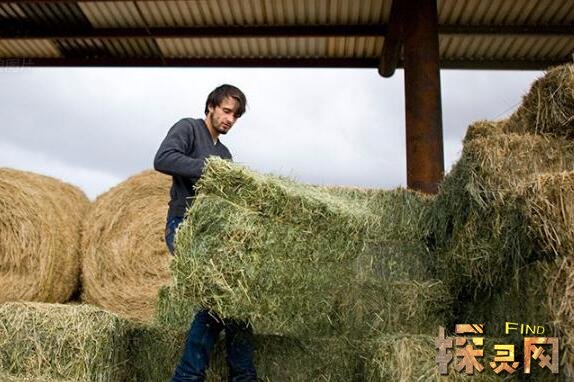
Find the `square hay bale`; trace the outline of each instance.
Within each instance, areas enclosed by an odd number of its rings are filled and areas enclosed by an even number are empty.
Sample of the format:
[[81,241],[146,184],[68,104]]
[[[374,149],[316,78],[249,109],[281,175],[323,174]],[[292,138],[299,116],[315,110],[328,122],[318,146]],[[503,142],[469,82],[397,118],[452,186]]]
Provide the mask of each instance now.
[[[456,307],[457,320],[461,323],[485,323],[485,332],[492,336],[499,337],[505,335],[505,322],[513,322],[544,326],[545,334],[558,335],[554,318],[551,313],[550,306],[551,302],[549,294],[550,282],[557,270],[556,265],[550,261],[538,261],[520,269],[519,277],[515,279],[505,288],[494,289],[463,298]],[[519,333],[511,332],[515,335],[514,339],[522,338]]]
[[544,76],[534,82],[528,94],[524,96],[522,104],[513,115],[509,118],[509,122],[505,129],[512,132],[526,132],[540,134],[547,134],[573,139],[574,135],[574,64],[567,64],[552,68],[546,72]]
[[128,364],[129,358],[129,337],[130,325],[115,315],[90,306],[35,303],[5,303],[0,306],[0,369],[9,374],[22,377],[28,380],[44,380],[105,381],[127,381],[129,376]]
[[324,187],[301,184],[287,178],[271,175],[260,174],[245,167],[217,158],[209,158],[206,164],[206,168],[197,186],[199,194],[217,196],[255,212],[264,217],[273,217],[282,222],[335,234],[337,230],[342,230],[345,235],[350,236],[358,234],[366,227],[381,240],[401,240],[410,241],[422,238],[424,233],[418,223],[424,218],[422,211],[432,203],[432,198],[413,191],[398,189],[392,191],[346,187]]
[[526,198],[525,208],[532,234],[534,236],[540,250],[556,255],[569,256],[574,256],[574,170],[540,175],[533,180],[526,188]]
[[537,177],[525,188],[525,213],[528,218],[528,224],[538,250],[551,256],[554,260],[549,263],[545,285],[547,285],[547,304],[550,315],[556,326],[564,336],[568,354],[567,364],[572,371],[571,375],[574,377],[574,236],[574,171],[543,174]]
[[491,136],[504,133],[504,129],[508,121],[506,120],[494,121],[480,120],[482,121],[477,121],[468,126],[465,136],[463,140],[463,145],[475,139],[489,137]]
[[[159,322],[176,327],[188,327],[194,310],[201,306],[210,308],[221,316],[250,320],[258,333],[302,336],[308,333],[325,336],[351,332],[362,336],[374,328],[390,328],[415,331],[416,323],[434,322],[433,314],[443,320],[450,299],[442,283],[431,280],[428,270],[429,253],[422,241],[424,226],[421,222],[430,200],[415,193],[398,190],[390,192],[332,189],[300,185],[288,180],[254,173],[242,167],[219,160],[210,160],[205,174],[200,183],[200,192],[178,232],[176,240],[177,255],[172,264],[173,284],[162,291],[158,308]],[[387,316],[390,302],[398,297],[393,316]]]
[[523,359],[522,343],[524,336],[537,336],[521,334],[517,331],[512,331],[507,335],[505,331],[505,322],[510,322],[544,327],[544,336],[560,338],[560,378],[554,380],[571,380],[574,376],[574,359],[573,355],[574,345],[574,321],[572,313],[571,302],[574,297],[574,269],[571,264],[571,257],[560,258],[543,261],[538,261],[521,268],[518,276],[508,287],[461,298],[461,302],[456,308],[457,323],[485,323],[485,333],[492,337],[504,337],[508,343],[514,343],[516,348],[516,357]]
[[[542,381],[569,381],[569,376],[560,371],[558,375],[553,374],[547,369],[542,369],[533,364],[531,376],[524,375],[523,364],[523,357],[521,353],[521,343],[511,341],[503,337],[494,337],[487,334],[484,337],[484,343],[482,347],[475,347],[475,349],[483,348],[483,356],[476,359],[484,368],[481,372],[475,371],[473,375],[467,375],[464,371],[458,372],[455,368],[455,358],[450,362],[447,376],[439,375],[436,359],[437,352],[435,342],[437,335],[383,335],[364,344],[363,356],[365,363],[364,369],[365,375],[363,380],[368,382],[389,381],[405,382],[414,381],[478,381],[482,382],[499,381],[519,381],[523,380]],[[496,353],[494,344],[515,344],[515,359],[519,364],[516,372],[512,374],[502,372],[496,375],[489,363],[493,360]],[[454,336],[447,333],[448,338]],[[469,338],[474,336],[465,336]]]
[[144,324],[138,324],[133,330],[132,335],[131,356],[130,356],[132,379],[135,382],[166,382],[170,380],[183,351],[187,330]]
[[489,341],[485,341],[484,351],[485,355],[482,362],[485,369],[482,373],[475,372],[475,375],[468,376],[461,372],[457,372],[454,368],[454,360],[449,366],[449,376],[441,376],[437,368],[435,341],[437,336],[425,335],[402,335],[386,334],[364,344],[363,354],[365,365],[365,381],[369,382],[390,381],[402,382],[417,381],[478,381],[482,382],[503,380],[492,371],[486,363],[489,353]]
[[520,267],[539,258],[540,254],[536,252],[526,221],[523,191],[526,185],[538,175],[543,173],[570,170],[574,168],[574,142],[560,138],[552,138],[527,134],[499,134],[468,141],[464,146],[462,156],[443,182],[435,203],[428,211],[429,236],[434,245],[435,258],[434,267],[436,277],[443,279],[456,290],[463,288],[479,289],[502,284],[510,280],[509,275],[516,276]]
[[41,377],[19,376],[15,375],[7,374],[1,371],[0,372],[0,381],[5,382],[76,382],[75,380],[67,379],[62,379],[58,378],[54,379],[49,377]]
[[[279,336],[256,335],[253,340],[254,348],[254,360],[260,381],[298,381],[302,382],[323,380],[340,381],[351,381],[358,380],[362,373],[360,358],[357,352],[357,345],[342,338],[315,338],[302,341],[297,339]],[[157,326],[141,326],[134,337],[133,377],[136,382],[158,382],[169,381],[182,354],[186,331]],[[228,372],[225,357],[225,341],[220,340],[216,344],[207,374],[207,382],[220,382],[227,381]]]

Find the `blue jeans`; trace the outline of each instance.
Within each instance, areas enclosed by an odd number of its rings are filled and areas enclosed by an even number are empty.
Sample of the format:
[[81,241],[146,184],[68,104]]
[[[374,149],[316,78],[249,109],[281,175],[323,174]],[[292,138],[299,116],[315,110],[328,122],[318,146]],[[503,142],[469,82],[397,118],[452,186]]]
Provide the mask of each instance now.
[[184,218],[183,216],[175,216],[173,217],[169,217],[166,224],[165,235],[165,239],[169,252],[174,256],[174,243],[176,231],[179,225],[183,222]]
[[[252,329],[247,323],[235,320],[223,320],[208,310],[201,310],[196,314],[186,337],[184,351],[171,382],[198,381],[205,381],[205,372],[209,364],[211,354],[221,331],[225,330],[225,339],[230,382],[248,382],[257,381],[256,370],[253,362]],[[183,217],[177,216],[169,219],[166,225],[165,237],[168,248],[173,256],[175,231],[179,225],[183,221]]]

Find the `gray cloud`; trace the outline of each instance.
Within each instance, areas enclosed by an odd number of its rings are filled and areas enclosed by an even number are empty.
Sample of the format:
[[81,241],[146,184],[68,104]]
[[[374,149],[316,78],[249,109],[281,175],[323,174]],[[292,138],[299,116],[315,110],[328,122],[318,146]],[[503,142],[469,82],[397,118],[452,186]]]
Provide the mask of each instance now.
[[[0,128],[0,165],[32,170],[55,176],[79,185],[92,197],[104,191],[114,183],[151,166],[155,151],[171,125],[184,116],[202,117],[205,98],[214,87],[222,83],[232,83],[243,89],[249,99],[248,111],[223,140],[230,148],[236,160],[260,171],[279,173],[310,183],[341,184],[390,188],[405,184],[404,103],[403,74],[400,69],[390,80],[379,77],[375,70],[263,69],[44,69],[0,72],[0,113],[2,117]],[[535,72],[442,71],[442,98],[446,167],[450,167],[459,155],[462,138],[468,124],[475,120],[501,117],[516,106],[534,78],[540,74]]]

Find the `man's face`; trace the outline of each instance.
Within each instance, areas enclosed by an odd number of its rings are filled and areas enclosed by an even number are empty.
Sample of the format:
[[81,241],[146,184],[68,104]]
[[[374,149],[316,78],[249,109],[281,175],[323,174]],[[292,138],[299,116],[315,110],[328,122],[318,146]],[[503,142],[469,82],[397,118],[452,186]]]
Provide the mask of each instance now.
[[225,134],[228,132],[239,117],[235,114],[238,107],[237,101],[234,98],[228,97],[222,101],[220,105],[214,107],[209,105],[208,109],[209,111],[208,116],[210,119],[211,125],[216,132],[220,134]]

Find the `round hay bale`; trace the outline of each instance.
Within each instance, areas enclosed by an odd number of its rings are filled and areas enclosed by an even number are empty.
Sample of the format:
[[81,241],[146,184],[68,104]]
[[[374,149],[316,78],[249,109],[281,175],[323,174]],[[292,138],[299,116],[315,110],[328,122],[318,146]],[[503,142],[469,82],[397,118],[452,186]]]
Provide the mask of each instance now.
[[82,250],[83,255],[82,272],[83,289],[82,300],[138,321],[146,321],[152,318],[159,288],[169,280],[170,276],[168,267],[170,258],[164,239],[165,222],[171,178],[151,170],[147,170],[126,180],[98,197],[93,204],[83,225]]
[[89,202],[83,192],[76,187],[50,177],[7,168],[0,168],[0,303],[21,300],[44,302],[67,302],[77,288],[79,276],[79,249],[81,221]]
[[574,139],[574,65],[568,64],[549,69],[545,75],[534,82],[528,94],[524,96],[522,104],[510,118],[506,130],[510,132],[524,132],[548,134]]

